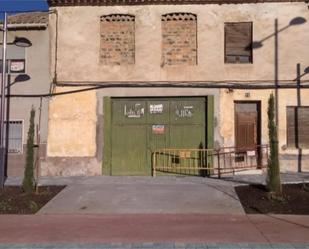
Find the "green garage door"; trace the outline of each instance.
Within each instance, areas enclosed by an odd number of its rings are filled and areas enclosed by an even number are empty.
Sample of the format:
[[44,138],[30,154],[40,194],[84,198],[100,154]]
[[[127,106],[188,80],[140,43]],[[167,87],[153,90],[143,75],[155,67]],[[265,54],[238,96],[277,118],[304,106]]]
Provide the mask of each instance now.
[[[151,152],[157,149],[164,148],[198,148],[201,144],[205,147],[207,110],[206,98],[198,97],[187,98],[181,98],[112,98],[110,104],[110,111],[111,115],[109,131],[111,135],[109,140],[110,149],[106,148],[109,154],[109,159],[103,164],[109,164],[109,174],[114,175],[151,175]],[[107,154],[105,150],[104,155]]]

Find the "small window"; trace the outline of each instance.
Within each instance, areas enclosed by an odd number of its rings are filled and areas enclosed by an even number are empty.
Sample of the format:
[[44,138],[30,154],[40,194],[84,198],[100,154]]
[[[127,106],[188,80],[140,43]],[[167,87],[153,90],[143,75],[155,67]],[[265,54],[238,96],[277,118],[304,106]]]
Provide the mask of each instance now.
[[[19,120],[12,120],[14,121],[9,121],[9,131],[8,148],[8,152],[11,153],[17,153],[21,154],[23,151],[23,121]],[[5,124],[7,124],[6,121]]]
[[309,148],[309,106],[303,107],[305,106],[298,107],[292,106],[294,107],[287,107],[287,143],[288,147],[305,148]]
[[225,63],[252,63],[252,22],[242,22],[240,23],[225,23]]

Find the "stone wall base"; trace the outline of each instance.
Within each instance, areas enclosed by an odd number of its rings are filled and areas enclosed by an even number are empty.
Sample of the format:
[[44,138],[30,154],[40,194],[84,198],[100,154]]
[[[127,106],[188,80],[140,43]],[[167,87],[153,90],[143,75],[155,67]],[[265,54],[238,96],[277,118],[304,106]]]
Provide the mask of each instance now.
[[41,176],[91,176],[102,175],[102,164],[94,157],[48,157],[45,161],[41,163]]
[[[102,175],[102,162],[94,157],[46,157],[48,158],[41,157],[41,176],[91,176]],[[302,172],[309,172],[309,155],[303,155],[299,164],[299,159],[297,155],[280,155],[280,169],[282,173],[294,172],[298,172],[298,167],[300,166]],[[8,176],[13,177],[22,177],[23,175],[25,165],[25,154],[21,155],[10,155],[9,158],[8,172]],[[41,150],[45,150],[44,146]]]
[[[27,144],[23,145],[23,152],[21,153],[10,153],[8,154],[8,158],[7,175],[10,177],[23,177],[26,160],[26,156],[27,148],[26,150],[26,145]],[[42,161],[44,161],[46,157],[46,144],[40,144],[39,149],[40,147],[40,157]],[[34,155],[36,158],[36,148],[34,149],[35,153]]]
[[309,155],[302,155],[300,159],[298,155],[281,155],[280,158],[280,166],[281,172],[285,173],[286,172],[298,172],[298,168],[300,167],[301,168],[301,172],[309,172]]

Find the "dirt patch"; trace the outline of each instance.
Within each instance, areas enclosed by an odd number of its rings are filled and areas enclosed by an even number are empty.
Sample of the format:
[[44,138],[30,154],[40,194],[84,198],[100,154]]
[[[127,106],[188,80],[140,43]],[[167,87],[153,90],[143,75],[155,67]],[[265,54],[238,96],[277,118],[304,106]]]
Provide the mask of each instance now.
[[283,199],[282,201],[270,199],[266,187],[262,185],[239,186],[235,188],[237,194],[246,213],[251,214],[288,214],[309,215],[309,183],[306,184],[286,184],[282,186],[283,190]]
[[16,186],[7,186],[2,190],[0,190],[0,214],[34,214],[62,190],[66,186],[43,186],[39,187],[38,194],[34,193],[26,194],[20,187]]

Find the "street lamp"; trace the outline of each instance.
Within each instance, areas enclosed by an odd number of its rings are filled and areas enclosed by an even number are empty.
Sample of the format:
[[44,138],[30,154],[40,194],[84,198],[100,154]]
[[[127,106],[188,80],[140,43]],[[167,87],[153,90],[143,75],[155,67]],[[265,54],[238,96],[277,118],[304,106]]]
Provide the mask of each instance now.
[[19,47],[30,47],[32,45],[31,40],[30,42],[27,38],[23,37],[15,37],[14,42],[13,40],[13,44]]
[[276,39],[277,34],[287,29],[292,26],[302,25],[303,24],[307,22],[307,21],[305,18],[301,17],[296,17],[291,20],[290,20],[289,24],[280,29],[278,29],[278,27],[277,18],[275,21],[275,32],[272,34],[258,41],[254,41],[252,42],[250,48],[248,45],[247,49],[258,49],[262,47],[263,47],[263,42],[273,37]]
[[[8,89],[13,85],[17,83],[27,81],[31,79],[31,77],[27,74],[20,74],[16,76],[13,82],[10,81],[10,77],[9,76],[7,84],[6,89]],[[7,95],[11,95],[9,94],[7,93]]]
[[[7,52],[7,33],[8,29],[7,20],[7,12],[4,12],[4,18],[2,31],[3,33],[3,37],[2,64],[2,75],[1,88],[0,86],[1,91],[0,114],[0,188],[1,190],[4,186],[5,176],[6,162],[5,157],[6,159],[6,142],[4,138],[8,139],[8,134],[5,135],[6,130],[5,127],[5,105],[6,103],[5,98],[5,94],[6,88],[11,86],[7,86],[7,80],[8,76],[6,71],[7,63],[6,50]],[[21,37],[15,37],[13,44],[17,46],[24,47],[28,47],[32,45],[30,41],[28,39]]]

